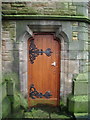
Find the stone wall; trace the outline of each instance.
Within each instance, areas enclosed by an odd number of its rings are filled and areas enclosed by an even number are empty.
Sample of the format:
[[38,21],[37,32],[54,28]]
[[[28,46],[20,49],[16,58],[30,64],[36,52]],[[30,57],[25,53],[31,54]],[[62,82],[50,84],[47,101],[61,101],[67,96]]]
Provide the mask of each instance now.
[[[68,105],[69,103],[69,108],[68,108],[70,112],[74,112],[77,118],[79,112],[84,113],[88,113],[88,96],[87,98],[88,92],[88,79],[89,81],[88,77],[89,79],[88,74],[89,76],[88,71],[88,69],[89,65],[88,67],[89,63],[88,65],[89,55],[89,48],[88,50],[89,46],[88,48],[89,42],[89,36],[88,36],[89,31],[88,27],[90,26],[86,23],[82,23],[82,22],[78,24],[78,30],[77,28],[78,36],[78,42],[76,43],[79,43],[75,46],[77,46],[76,49],[78,50],[74,50],[73,53],[76,51],[77,51],[77,61],[79,61],[79,74],[74,76],[73,79],[73,83],[72,81],[73,85],[72,96],[69,96]],[[74,30],[76,29],[75,27]],[[75,55],[74,56],[75,58]],[[81,106],[83,107],[80,107]]]
[[87,5],[87,3],[83,2],[85,3],[81,2],[83,3],[79,2],[60,2],[59,0],[55,1],[54,0],[52,1],[42,1],[44,2],[34,0],[33,1],[27,2],[13,2],[15,3],[11,2],[9,3],[3,2],[2,9],[3,16],[4,15],[58,15],[65,16],[63,15],[68,16],[88,16]]
[[[62,41],[61,46],[62,46],[61,53],[61,67],[61,95],[62,93],[65,97],[69,92],[70,94],[72,90],[71,88],[73,75],[76,74],[84,72],[87,72],[87,68],[85,66],[87,59],[88,52],[85,46],[85,44],[88,39],[87,36],[88,38],[88,27],[86,23],[74,22],[68,23],[70,22],[64,23],[66,22],[57,22],[61,25],[62,25],[63,30],[67,35],[70,41],[64,42],[64,40],[60,40]],[[9,21],[7,22],[3,21],[3,28],[2,35],[3,35],[2,39],[3,45],[2,43],[3,51],[2,57],[3,61],[3,73],[10,72],[17,72],[18,75],[19,73],[19,77],[22,85],[21,90],[23,93],[24,95],[24,92],[27,93],[24,85],[27,85],[27,82],[25,82],[25,79],[27,79],[27,67],[24,66],[27,66],[27,40],[23,41],[19,41],[23,34],[23,30],[21,28],[22,24],[24,29],[27,24],[33,25],[32,24],[36,25],[34,24],[42,25],[44,24],[41,22],[37,23],[39,22],[21,22]],[[20,35],[18,35],[19,37],[16,35],[21,29],[21,31]],[[70,30],[70,32],[68,32],[68,31],[68,26]],[[18,30],[17,32],[16,30],[17,28]],[[26,30],[25,28],[24,33]],[[17,38],[17,40],[16,41],[16,36]],[[13,34],[12,32],[13,30]],[[55,25],[55,22],[54,23]],[[26,69],[23,69],[24,68]]]
[[[28,78],[27,71],[27,41],[31,34],[30,35],[31,30],[33,32],[41,31],[42,32],[48,31],[49,32],[54,32],[58,33],[58,37],[60,38],[61,44],[61,86],[60,90],[61,98],[62,99],[66,102],[68,94],[72,93],[75,97],[80,96],[80,101],[82,97],[83,96],[87,96],[88,72],[88,67],[89,41],[90,37],[89,32],[90,32],[88,23],[80,21],[81,20],[75,21],[77,20],[71,21],[64,21],[56,19],[57,20],[51,20],[47,18],[47,20],[43,19],[44,20],[38,19],[37,20],[37,16],[44,16],[44,19],[46,15],[49,16],[51,15],[55,17],[60,16],[64,17],[71,16],[79,16],[77,17],[82,18],[88,16],[89,16],[88,11],[87,3],[73,2],[59,2],[59,0],[56,1],[52,0],[52,2],[47,0],[43,2],[42,2],[34,0],[30,2],[3,2],[2,9],[2,14],[3,18],[6,16],[10,17],[11,16],[13,17],[17,16],[17,17],[21,16],[21,20],[17,20],[14,18],[14,20],[9,20],[3,19],[2,24],[2,67],[3,75],[7,73],[11,73],[14,72],[18,74],[20,85],[20,89],[23,95],[27,97],[27,82]],[[70,97],[69,110],[70,112],[74,112],[74,108],[70,108],[71,102],[72,104],[72,100]],[[24,17],[28,16],[29,14],[29,20],[23,20],[23,15]],[[76,101],[74,101],[73,107],[76,103],[78,105]],[[86,107],[84,112],[88,112]],[[35,16],[34,21],[32,17],[32,16]],[[79,113],[83,110],[79,109]],[[83,104],[83,102],[81,102],[81,107]],[[87,102],[87,97],[85,99]],[[86,101],[86,105],[87,107],[87,103]],[[78,111],[76,107],[76,111]],[[28,31],[27,29],[28,26]],[[73,90],[72,88],[73,85]]]
[[16,35],[16,22],[14,21],[3,21],[2,24],[2,62],[3,60],[2,64],[3,68],[2,68],[5,74],[7,72],[12,72],[13,71],[14,73],[13,69],[17,68],[13,65],[16,65],[14,63],[15,49]]
[[[13,70],[15,66],[13,64],[14,59],[13,54],[13,48],[16,34],[15,33],[16,29],[15,31],[15,22],[13,21],[9,22],[11,21],[6,21],[8,22],[2,22],[2,30],[1,34],[2,38],[2,72],[3,76],[2,79],[6,74],[7,72],[8,74],[13,71]],[[11,104],[10,100],[7,95],[8,91],[7,93],[7,83],[3,78],[2,80],[2,84],[0,86],[0,91],[2,95],[2,97],[1,96],[0,98],[2,98],[2,104],[1,103],[0,105],[2,105],[1,109],[2,107],[2,112],[0,112],[0,115],[1,113],[3,118],[4,118],[8,116],[11,112]],[[1,89],[2,86],[2,91]],[[8,79],[7,77],[6,79]]]

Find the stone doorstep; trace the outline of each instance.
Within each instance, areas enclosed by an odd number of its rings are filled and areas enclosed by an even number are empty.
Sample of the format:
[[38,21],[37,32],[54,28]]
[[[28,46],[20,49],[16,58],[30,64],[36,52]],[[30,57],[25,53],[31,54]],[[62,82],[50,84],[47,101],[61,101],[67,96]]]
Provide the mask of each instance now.
[[43,106],[39,108],[34,108],[33,106],[33,109],[32,107],[30,111],[23,113],[25,114],[25,118],[38,118],[51,119],[61,119],[59,120],[63,119],[66,120],[64,119],[69,119],[69,120],[73,118],[74,117],[66,113],[66,111],[62,110],[60,112],[59,108],[53,107],[50,108],[50,106],[45,107],[45,105],[43,108]]
[[[41,113],[42,115],[39,116],[39,115],[37,115],[37,113],[34,114],[32,114],[30,112],[27,112],[25,113],[25,118],[33,118],[34,119],[34,118],[44,118],[44,119],[59,119],[59,120],[70,120],[71,119],[74,120],[66,115],[60,114],[60,115],[53,113],[50,115],[50,114],[46,113],[43,112],[43,113]],[[39,113],[40,114],[40,113]]]

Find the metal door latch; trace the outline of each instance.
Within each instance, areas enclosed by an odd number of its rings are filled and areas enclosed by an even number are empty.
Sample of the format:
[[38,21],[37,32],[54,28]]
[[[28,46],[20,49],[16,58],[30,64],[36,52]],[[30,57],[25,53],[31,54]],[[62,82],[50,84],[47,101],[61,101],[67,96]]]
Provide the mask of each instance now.
[[53,66],[56,66],[56,62],[54,62],[50,64]]

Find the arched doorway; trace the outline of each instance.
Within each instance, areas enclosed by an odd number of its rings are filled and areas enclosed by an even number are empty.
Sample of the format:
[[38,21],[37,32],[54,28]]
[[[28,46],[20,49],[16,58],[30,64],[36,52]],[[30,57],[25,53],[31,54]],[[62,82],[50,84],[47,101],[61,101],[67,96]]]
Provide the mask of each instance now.
[[[60,29],[59,29],[61,27],[57,27],[59,28],[56,30],[54,29],[50,29],[49,28],[49,32],[47,28],[46,30],[46,28],[49,26],[45,26],[47,27],[45,28],[44,27],[39,31],[37,26],[33,28],[32,26],[30,27],[25,27],[27,28],[25,34],[20,38],[19,55],[20,60],[19,61],[19,67],[20,83],[20,89],[22,94],[27,98],[28,94],[28,90],[29,88],[30,90],[30,85],[28,89],[28,51],[29,51],[28,48],[28,39],[33,37],[33,33],[37,32],[46,33],[46,32],[50,33],[51,31],[51,33],[55,33],[56,38],[58,38],[60,46],[61,46],[60,49],[61,49],[60,52],[61,54],[59,59],[61,60],[59,60],[60,66],[60,74],[59,72],[60,76],[59,81],[60,81],[59,90],[58,88],[59,92],[58,98],[59,96],[61,99],[61,97],[65,98],[66,101],[67,94],[70,93],[71,85],[71,80],[70,82],[68,81],[72,79],[72,77],[71,75],[68,79],[68,72],[67,68],[71,67],[70,66],[69,61],[68,53],[69,47],[68,49],[69,45],[68,47],[69,40],[67,34],[68,33],[66,33]],[[35,89],[39,92],[43,92],[41,93],[45,94],[45,92],[39,91],[37,90],[39,89]],[[42,55],[39,55],[36,59],[42,56]],[[50,47],[46,47],[46,49],[44,49],[45,52],[47,48],[48,48]],[[42,49],[42,48],[37,47],[37,48]],[[34,86],[35,88],[37,87],[35,86]],[[67,85],[68,82],[68,87]],[[44,55],[46,54],[42,54]],[[49,58],[48,56],[47,58]],[[34,29],[35,28],[35,31]]]

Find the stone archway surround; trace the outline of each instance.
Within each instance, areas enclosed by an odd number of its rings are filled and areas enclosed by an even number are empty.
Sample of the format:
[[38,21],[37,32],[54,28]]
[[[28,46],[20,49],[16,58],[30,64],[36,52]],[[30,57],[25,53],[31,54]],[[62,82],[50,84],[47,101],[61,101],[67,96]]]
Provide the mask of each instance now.
[[21,37],[20,35],[19,50],[19,70],[20,86],[20,90],[22,94],[26,97],[27,97],[27,91],[28,93],[27,89],[28,73],[27,56],[28,49],[27,48],[27,42],[29,38],[33,35],[33,31],[36,32],[55,32],[56,34],[56,38],[57,36],[60,40],[61,46],[61,73],[60,72],[61,76],[60,81],[61,81],[60,92],[60,96],[61,96],[66,99],[67,94],[71,92],[72,78],[72,73],[71,76],[68,72],[69,67],[70,69],[69,58],[69,54],[68,56],[69,48],[69,38],[71,37],[67,37],[68,35],[64,32],[62,27],[63,25],[61,23],[58,25],[52,22],[51,23],[49,22],[50,25],[48,25],[47,21],[44,21],[43,24],[40,22],[39,21],[39,25],[31,24],[33,25],[27,24],[26,27],[26,31]]

